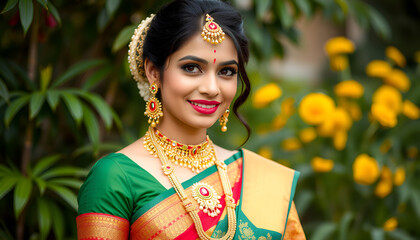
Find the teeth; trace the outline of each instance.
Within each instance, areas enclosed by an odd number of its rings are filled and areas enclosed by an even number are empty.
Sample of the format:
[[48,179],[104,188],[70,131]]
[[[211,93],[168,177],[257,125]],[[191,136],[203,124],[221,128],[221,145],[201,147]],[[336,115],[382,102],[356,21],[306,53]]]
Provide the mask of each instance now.
[[217,106],[215,105],[206,105],[194,102],[189,102],[192,104],[198,106],[202,108],[213,108]]

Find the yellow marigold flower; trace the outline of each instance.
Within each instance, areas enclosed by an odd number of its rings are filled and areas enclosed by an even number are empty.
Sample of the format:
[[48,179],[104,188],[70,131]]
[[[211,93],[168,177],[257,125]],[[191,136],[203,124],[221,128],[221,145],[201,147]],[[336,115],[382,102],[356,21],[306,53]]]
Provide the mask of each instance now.
[[296,109],[295,110],[294,104],[295,100],[293,98],[289,97],[282,101],[281,106],[281,113],[287,116],[290,116],[294,114]]
[[394,182],[395,186],[400,186],[404,183],[406,175],[405,169],[402,167],[398,167],[396,170],[394,177]]
[[377,179],[379,175],[379,168],[377,163],[375,159],[371,157],[370,157],[366,154],[360,154],[355,160],[353,164],[353,177],[355,181],[356,182],[363,185],[369,185],[375,182]]
[[383,104],[378,103],[374,103],[371,107],[371,112],[373,119],[378,121],[382,126],[389,127],[391,128],[396,126],[397,122],[397,117],[395,113],[386,106]]
[[284,140],[281,145],[282,145],[282,148],[287,151],[294,151],[300,149],[302,146],[300,142],[297,138],[288,138]]
[[267,147],[261,147],[258,152],[258,154],[268,159],[272,159],[272,152],[271,148]]
[[385,154],[386,153],[389,151],[392,145],[391,141],[388,139],[387,139],[381,144],[380,148],[380,152]]
[[309,143],[313,141],[316,137],[317,135],[315,129],[312,127],[307,127],[309,128],[302,129],[299,134],[299,136],[302,142],[305,143]]
[[383,166],[382,170],[381,171],[381,180],[391,181],[392,179],[392,173],[390,169],[386,166]]
[[392,181],[393,180],[380,180],[375,189],[375,195],[380,198],[384,198],[389,195],[392,191],[392,186],[393,188]]
[[414,159],[418,156],[418,152],[419,152],[418,148],[414,146],[410,146],[407,150],[407,155],[409,158]]
[[286,124],[288,120],[288,118],[287,116],[283,114],[278,114],[280,115],[277,115],[274,119],[272,123],[272,126],[273,130],[278,130],[283,128]]
[[311,165],[313,170],[316,172],[327,172],[331,171],[334,165],[334,163],[332,160],[326,159],[319,157],[314,157],[311,161]]
[[419,119],[420,115],[420,110],[415,104],[408,100],[405,100],[403,103],[402,110],[403,114],[407,117],[413,120],[415,120]]
[[415,61],[418,63],[420,63],[420,51],[417,51],[415,54]]
[[346,56],[340,55],[333,55],[335,56],[331,56],[330,61],[330,66],[331,70],[336,71],[341,71],[347,69],[349,64],[348,59]]
[[351,127],[352,123],[351,117],[350,116],[343,108],[339,107],[337,107],[330,115],[330,116],[323,121],[318,127],[318,131],[320,136],[327,137],[331,137],[338,131],[346,131]]
[[404,67],[406,64],[406,60],[403,54],[396,48],[392,46],[388,46],[390,47],[387,47],[385,53],[386,51],[386,56],[396,63],[399,67]]
[[326,95],[322,93],[310,93],[303,98],[300,103],[298,110],[300,116],[305,123],[316,125],[323,122],[334,110],[335,106],[333,99]]
[[335,133],[333,137],[333,144],[335,148],[336,149],[340,151],[344,149],[346,145],[347,141],[348,135],[346,131],[339,131]]
[[256,108],[262,108],[268,105],[268,104],[281,97],[282,93],[282,91],[280,87],[275,83],[270,83],[260,88],[254,93],[252,98],[253,106]]
[[374,93],[373,95],[373,99],[372,99],[374,103],[378,103],[382,104],[386,106],[392,111],[396,114],[400,113],[402,109],[402,96],[400,92],[396,89],[393,87],[387,85],[383,85],[377,89]]
[[337,96],[342,97],[346,97],[358,99],[359,98],[363,95],[364,91],[364,89],[362,85],[356,81],[354,80],[349,80],[338,83],[334,88],[334,91]]
[[378,60],[373,60],[367,65],[366,70],[367,75],[373,77],[378,77],[382,78],[387,76],[392,70],[392,67],[386,61]]
[[335,55],[353,53],[355,49],[355,47],[352,41],[344,37],[337,37],[329,39],[325,45],[325,50],[330,57]]
[[390,85],[400,90],[401,91],[406,92],[410,89],[410,85],[411,85],[410,81],[406,74],[402,71],[398,69],[393,69],[387,76],[383,78],[383,80],[385,83]]
[[392,231],[396,229],[398,225],[398,222],[396,218],[394,217],[389,218],[385,223],[384,222],[383,229],[386,231]]

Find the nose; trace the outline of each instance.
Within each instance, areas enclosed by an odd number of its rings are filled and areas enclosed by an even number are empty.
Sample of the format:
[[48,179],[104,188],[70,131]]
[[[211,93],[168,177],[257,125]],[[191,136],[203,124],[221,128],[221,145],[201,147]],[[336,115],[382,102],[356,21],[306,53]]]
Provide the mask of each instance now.
[[198,89],[200,93],[204,95],[208,95],[209,97],[213,97],[218,95],[220,91],[217,76],[214,74],[205,74],[207,75],[203,77],[199,87]]

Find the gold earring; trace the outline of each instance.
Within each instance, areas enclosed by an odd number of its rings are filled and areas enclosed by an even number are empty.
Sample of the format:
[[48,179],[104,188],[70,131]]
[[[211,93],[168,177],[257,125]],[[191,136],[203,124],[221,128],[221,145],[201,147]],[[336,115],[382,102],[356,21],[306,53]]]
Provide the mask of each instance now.
[[158,92],[158,87],[156,83],[154,83],[150,85],[149,90],[152,95],[149,99],[146,104],[146,111],[143,113],[149,118],[148,122],[152,128],[155,128],[156,126],[159,122],[159,117],[163,117],[162,106],[160,102],[156,97],[156,93]]
[[225,112],[220,118],[219,120],[221,127],[222,125],[221,130],[222,132],[226,132],[227,131],[227,127],[226,125],[228,121],[229,111],[230,113],[229,107]]

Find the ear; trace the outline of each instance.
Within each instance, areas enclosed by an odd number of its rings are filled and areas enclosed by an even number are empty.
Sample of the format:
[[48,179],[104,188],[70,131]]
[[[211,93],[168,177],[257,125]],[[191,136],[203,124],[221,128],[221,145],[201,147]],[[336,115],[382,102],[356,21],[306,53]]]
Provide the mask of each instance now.
[[144,64],[145,73],[148,80],[150,84],[155,83],[157,83],[159,86],[160,80],[160,72],[158,68],[148,59],[146,57]]

